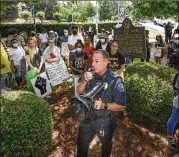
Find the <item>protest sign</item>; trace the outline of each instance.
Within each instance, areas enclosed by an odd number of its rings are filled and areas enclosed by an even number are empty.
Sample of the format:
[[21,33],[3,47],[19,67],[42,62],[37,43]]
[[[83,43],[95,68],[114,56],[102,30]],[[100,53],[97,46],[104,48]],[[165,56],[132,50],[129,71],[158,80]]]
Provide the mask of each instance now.
[[36,94],[41,97],[43,98],[48,95],[52,92],[52,89],[50,84],[48,80],[46,72],[41,73],[38,77],[37,77],[31,80],[32,85]]
[[45,68],[50,82],[52,86],[54,86],[58,85],[62,83],[69,78],[69,73],[65,63],[62,58],[59,62],[48,63],[46,62],[45,64]]
[[69,56],[69,52],[70,52],[68,48],[68,42],[62,42],[61,47],[61,55],[64,56]]

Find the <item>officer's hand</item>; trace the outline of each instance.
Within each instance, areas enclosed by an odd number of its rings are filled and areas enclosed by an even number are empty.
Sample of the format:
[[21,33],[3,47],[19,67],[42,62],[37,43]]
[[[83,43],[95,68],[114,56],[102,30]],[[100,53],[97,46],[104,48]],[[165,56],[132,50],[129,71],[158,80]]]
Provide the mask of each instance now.
[[93,77],[91,72],[85,72],[84,74],[84,78],[86,81],[90,81],[92,78]]
[[94,104],[94,108],[97,110],[105,109],[104,108],[104,104],[100,98],[98,99],[100,100],[95,100]]

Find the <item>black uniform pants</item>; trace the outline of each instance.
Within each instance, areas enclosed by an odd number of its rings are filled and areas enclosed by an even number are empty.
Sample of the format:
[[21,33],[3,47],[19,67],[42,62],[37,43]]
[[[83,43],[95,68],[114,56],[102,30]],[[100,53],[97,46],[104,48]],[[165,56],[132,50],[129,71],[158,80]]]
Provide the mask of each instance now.
[[100,136],[99,131],[100,130],[101,130],[102,119],[100,118],[95,119],[97,120],[85,121],[81,121],[80,124],[79,133],[77,143],[77,157],[88,157],[88,153],[89,145],[97,133],[102,144],[102,150],[101,157],[110,157],[111,152],[112,148],[112,136],[115,130],[116,126],[116,122],[115,120],[111,120],[111,118],[103,118],[103,122],[104,136]]

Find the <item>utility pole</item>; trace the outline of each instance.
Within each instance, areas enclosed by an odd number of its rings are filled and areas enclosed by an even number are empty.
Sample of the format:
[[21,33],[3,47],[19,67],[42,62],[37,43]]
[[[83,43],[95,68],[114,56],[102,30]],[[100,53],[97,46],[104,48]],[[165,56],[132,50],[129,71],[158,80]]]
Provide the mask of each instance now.
[[33,22],[33,26],[35,33],[36,31],[36,27],[35,14],[35,9],[33,5],[32,7],[32,12]]
[[98,18],[99,20],[98,15],[99,15],[98,12],[98,1],[96,0],[96,12],[97,10],[96,19],[96,34],[98,34]]

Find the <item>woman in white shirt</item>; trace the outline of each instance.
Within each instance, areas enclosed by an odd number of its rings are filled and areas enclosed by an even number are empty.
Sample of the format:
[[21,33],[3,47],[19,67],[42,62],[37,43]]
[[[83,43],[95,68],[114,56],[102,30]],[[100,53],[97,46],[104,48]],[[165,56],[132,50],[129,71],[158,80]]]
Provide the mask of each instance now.
[[25,57],[25,50],[20,46],[19,45],[17,40],[16,39],[12,39],[11,42],[11,49],[10,47],[9,52],[10,58],[12,58],[15,70],[15,79],[20,89],[21,88],[26,88],[24,76],[25,76],[24,73],[26,73],[25,69],[27,68],[22,66],[24,65],[21,64],[23,64],[22,61]]
[[43,54],[43,56],[46,62],[51,63],[60,61],[61,57],[60,49],[56,46],[55,45],[55,38],[49,38],[48,41],[49,45],[45,50]]

